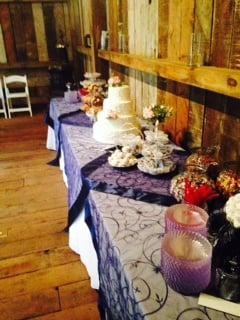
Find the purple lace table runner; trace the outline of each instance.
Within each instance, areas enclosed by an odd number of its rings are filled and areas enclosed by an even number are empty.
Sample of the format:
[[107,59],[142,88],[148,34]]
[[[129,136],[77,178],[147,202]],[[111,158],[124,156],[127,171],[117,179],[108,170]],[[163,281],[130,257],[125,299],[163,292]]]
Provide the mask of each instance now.
[[49,109],[49,114],[50,118],[54,121],[57,121],[61,115],[69,113],[79,110],[82,104],[81,102],[73,103],[67,103],[63,97],[57,97],[59,98],[55,98],[51,99]]
[[68,182],[68,196],[69,218],[69,225],[73,222],[80,212],[84,205],[84,202],[87,197],[89,191],[88,186],[83,178],[82,173],[82,168],[88,163],[92,161],[96,158],[104,154],[109,147],[109,145],[105,145],[97,142],[92,138],[92,129],[85,127],[80,127],[63,124],[61,128],[60,137],[63,150],[65,158],[65,171],[67,176]]
[[[177,174],[178,170],[176,169],[174,172],[162,175],[156,176],[149,175],[142,172],[135,166],[131,168],[122,169],[114,168],[108,163],[108,158],[111,154],[107,152],[106,153],[97,158],[85,165],[82,169],[82,174],[90,189],[91,189],[107,193],[116,194],[134,199],[152,203],[157,203],[168,206],[176,204],[176,200],[171,196],[169,191],[171,179]],[[172,159],[177,164],[177,168],[181,167],[185,161],[186,157],[186,153],[177,153],[173,152]]]
[[[177,202],[169,193],[170,182],[173,176],[177,174],[177,171],[172,173],[156,177],[143,173],[136,168],[124,169],[115,169],[109,165],[107,160],[109,155],[106,151],[110,146],[104,145],[95,141],[92,137],[92,130],[87,128],[75,127],[63,125],[61,132],[61,137],[64,153],[68,157],[65,157],[65,168],[68,179],[69,191],[69,225],[75,220],[83,207],[86,199],[90,190],[95,190],[118,195],[138,200],[160,204],[168,206]],[[173,156],[174,161],[181,163],[185,162],[186,153],[174,153]]]
[[224,320],[233,320],[239,318],[207,308],[199,306],[197,297],[183,295],[172,290],[166,282],[162,274],[161,267],[161,243],[165,228],[164,216],[166,208],[158,205],[138,201],[100,192],[91,191],[89,198],[90,209],[93,223],[98,250],[100,286],[100,292],[102,307],[106,309],[108,313],[108,319],[127,320],[137,319],[146,320],[166,319],[185,320]]
[[46,117],[46,123],[51,126],[54,130],[55,138],[55,146],[57,151],[57,155],[55,159],[48,164],[55,165],[59,165],[60,149],[60,136],[61,124],[67,124],[75,126],[90,127],[93,125],[89,117],[85,113],[80,110],[82,103],[67,103],[64,98],[55,98],[51,100],[49,110]]

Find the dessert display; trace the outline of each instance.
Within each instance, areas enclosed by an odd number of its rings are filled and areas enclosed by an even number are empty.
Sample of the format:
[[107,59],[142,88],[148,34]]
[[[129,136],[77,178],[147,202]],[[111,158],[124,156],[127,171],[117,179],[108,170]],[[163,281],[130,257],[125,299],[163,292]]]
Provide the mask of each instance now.
[[130,91],[129,86],[122,83],[118,77],[114,77],[109,79],[108,97],[103,101],[103,110],[98,114],[96,122],[93,127],[93,136],[97,141],[108,144],[114,144],[120,136],[128,134],[139,135],[141,134],[139,122],[133,109],[132,103],[130,99]]
[[96,72],[85,72],[84,75],[85,78],[89,79],[93,79],[94,80],[100,77],[101,74]]
[[94,84],[100,86],[102,86],[106,84],[105,80],[104,79],[100,79],[98,78],[102,75],[100,73],[94,72],[86,72],[84,75],[84,76],[86,79],[85,80],[80,82],[84,89],[87,89],[88,86]]
[[146,141],[150,144],[167,144],[169,143],[169,139],[167,134],[160,130],[150,131],[151,130],[146,130],[144,133]]
[[134,166],[137,162],[138,161],[134,155],[132,153],[130,148],[128,147],[123,147],[122,150],[118,149],[116,149],[108,159],[109,164],[114,167],[118,167],[121,168]]
[[236,170],[229,168],[230,169],[225,169],[220,172],[217,178],[216,183],[217,188],[221,194],[222,193],[225,197],[229,197],[239,192],[240,190],[240,173]]
[[143,172],[152,175],[158,175],[168,173],[172,171],[176,168],[176,165],[171,159],[167,158],[163,158],[163,154],[159,155],[158,153],[157,157],[144,157],[138,160],[138,169]]
[[170,157],[172,152],[172,146],[168,145],[161,145],[163,146],[153,144],[149,144],[145,142],[144,142],[142,146],[142,155],[146,157],[148,156],[153,157],[159,157],[160,159],[164,158],[165,159]]
[[137,136],[133,134],[124,134],[115,139],[115,143],[120,146],[130,148],[132,154],[137,155],[141,154],[143,146],[144,141],[142,140],[141,136]]
[[166,174],[176,169],[176,165],[171,159],[172,149],[173,149],[169,142],[168,136],[163,132],[159,130],[154,131],[156,132],[150,131],[145,131],[144,134],[146,138],[142,145],[142,149],[141,154],[144,156],[138,162],[138,167],[140,171],[153,175]]
[[104,92],[102,87],[95,84],[92,84],[88,86],[87,91],[88,89],[88,94],[82,96],[83,105],[81,108],[88,116],[94,120],[98,112],[102,110],[103,101],[104,97]]

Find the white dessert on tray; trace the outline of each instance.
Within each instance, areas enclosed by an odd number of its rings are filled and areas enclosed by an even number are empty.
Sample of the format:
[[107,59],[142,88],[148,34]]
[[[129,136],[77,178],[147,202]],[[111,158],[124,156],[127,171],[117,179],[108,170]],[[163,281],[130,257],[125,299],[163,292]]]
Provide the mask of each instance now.
[[138,169],[143,172],[152,175],[158,175],[168,173],[172,171],[176,168],[176,164],[171,160],[172,146],[168,144],[163,144],[153,143],[148,140],[144,142],[142,148],[142,152],[143,158],[141,158],[138,162]]
[[154,131],[153,131],[148,130],[144,132],[146,139],[147,142],[151,144],[155,144],[162,145],[167,144],[169,143],[169,139],[167,134],[160,130]]
[[171,172],[176,168],[176,164],[171,160],[169,159],[165,159],[161,160],[158,162],[157,163],[155,159],[148,157],[144,157],[138,160],[138,169],[143,172],[152,175],[158,175],[167,173]]
[[128,85],[121,84],[118,77],[114,77],[119,81],[116,81],[116,85],[112,84],[112,78],[109,79],[109,83],[113,85],[109,85],[108,94],[108,98],[104,99],[103,104],[103,111],[99,113],[96,121],[93,127],[93,137],[98,141],[104,143],[111,144],[116,143],[120,136],[128,134],[140,135],[141,134],[139,122],[133,109],[132,103],[130,99],[130,90]]
[[108,159],[109,164],[114,167],[118,167],[121,168],[134,166],[137,162],[136,156],[135,158],[133,155],[129,147],[123,147],[122,150],[118,149],[116,149]]
[[106,81],[104,79],[100,79],[98,78],[102,75],[100,73],[94,72],[87,72],[84,74],[85,80],[81,81],[80,84],[85,88],[93,84],[100,86],[102,86],[106,84]]
[[88,79],[95,79],[99,78],[101,74],[96,72],[85,72],[84,77]]

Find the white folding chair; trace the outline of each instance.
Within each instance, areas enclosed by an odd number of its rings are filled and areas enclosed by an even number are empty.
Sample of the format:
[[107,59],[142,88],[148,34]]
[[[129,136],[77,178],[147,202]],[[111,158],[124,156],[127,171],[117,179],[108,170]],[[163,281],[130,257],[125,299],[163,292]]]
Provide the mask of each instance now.
[[2,112],[7,120],[7,112],[5,102],[3,91],[2,86],[2,82],[0,78],[0,97],[1,103],[0,108],[0,112],[1,114]]
[[[31,117],[32,115],[32,111],[28,86],[27,77],[26,75],[22,76],[18,75],[12,75],[10,76],[3,76],[4,86],[6,98],[6,101],[8,110],[9,118],[11,118],[11,113],[29,111]],[[26,98],[27,102],[27,106],[23,107],[14,107],[12,101],[12,99],[18,99],[21,98]],[[10,90],[11,84],[20,84],[24,86],[24,90],[23,91],[11,92]]]

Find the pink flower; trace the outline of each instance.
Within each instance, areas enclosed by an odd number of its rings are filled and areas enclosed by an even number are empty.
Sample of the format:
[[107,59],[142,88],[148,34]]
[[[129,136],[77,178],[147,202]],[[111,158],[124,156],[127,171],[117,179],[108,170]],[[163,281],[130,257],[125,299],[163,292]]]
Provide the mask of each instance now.
[[106,113],[106,118],[109,118],[116,119],[118,115],[116,111],[111,110]]
[[109,77],[108,84],[111,86],[115,86],[119,85],[120,87],[121,83],[121,78],[120,80],[119,76],[114,76],[110,78]]
[[143,110],[143,117],[146,119],[152,119],[154,117],[154,113],[151,107],[145,107]]

